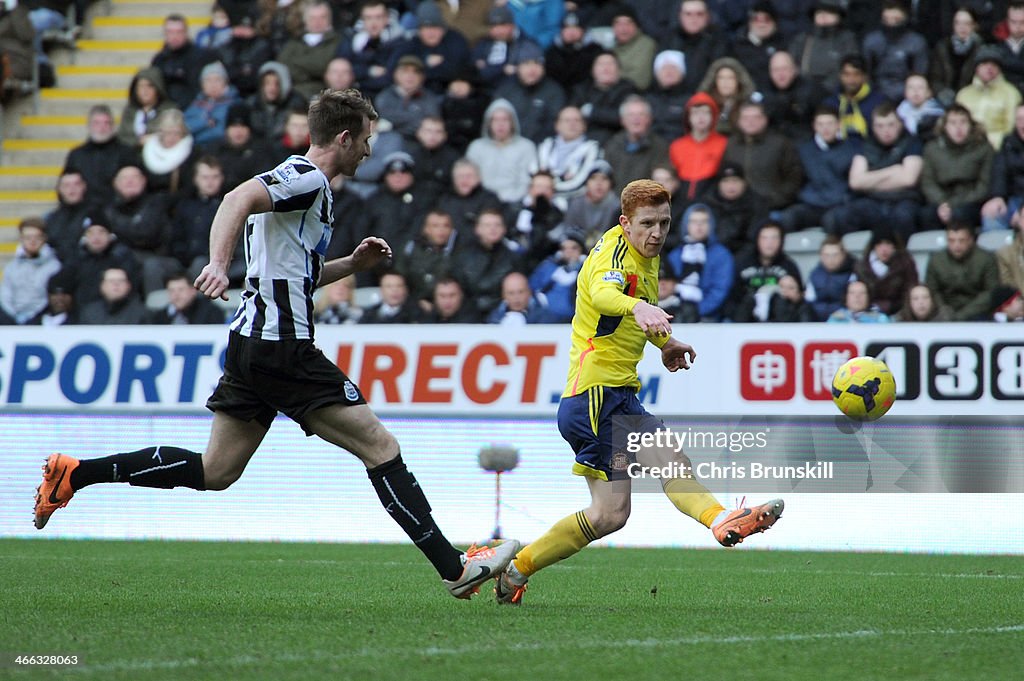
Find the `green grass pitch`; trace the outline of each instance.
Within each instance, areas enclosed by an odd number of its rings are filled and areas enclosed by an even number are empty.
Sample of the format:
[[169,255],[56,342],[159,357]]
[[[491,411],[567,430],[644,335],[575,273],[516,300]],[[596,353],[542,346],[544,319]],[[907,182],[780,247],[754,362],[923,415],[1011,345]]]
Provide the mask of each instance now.
[[[750,679],[853,679],[996,680],[1018,678],[1024,665],[1024,559],[1010,557],[774,552],[743,550],[591,549],[534,577],[522,608],[498,607],[488,586],[469,603],[449,597],[424,559],[411,546],[305,544],[1,540],[0,545],[0,678],[109,679],[250,679],[485,680]],[[11,663],[15,655],[79,655],[77,667],[26,668]]]

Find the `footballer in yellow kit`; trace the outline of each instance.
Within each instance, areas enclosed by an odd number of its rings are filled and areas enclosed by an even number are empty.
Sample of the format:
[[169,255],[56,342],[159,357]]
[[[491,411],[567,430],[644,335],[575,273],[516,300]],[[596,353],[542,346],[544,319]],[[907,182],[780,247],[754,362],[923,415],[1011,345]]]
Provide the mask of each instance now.
[[[648,179],[630,182],[621,193],[622,214],[617,225],[607,231],[588,256],[578,276],[576,309],[572,324],[572,343],[567,383],[558,410],[558,430],[576,453],[572,472],[585,477],[591,492],[591,505],[559,521],[542,536],[522,549],[498,578],[495,590],[498,602],[520,605],[528,578],[541,569],[573,555],[588,544],[623,527],[630,513],[629,478],[626,474],[629,458],[612,444],[612,418],[632,417],[630,422],[645,430],[663,427],[662,422],[644,409],[636,395],[640,385],[636,368],[649,341],[660,349],[663,365],[671,372],[689,368],[696,355],[692,347],[672,337],[671,316],[657,306],[660,254],[671,225],[670,195],[663,186]],[[710,492],[693,478],[662,479],[663,490],[676,508],[710,528],[718,542],[731,547],[751,534],[764,531],[774,524],[785,506],[779,499],[758,506],[726,511]]]

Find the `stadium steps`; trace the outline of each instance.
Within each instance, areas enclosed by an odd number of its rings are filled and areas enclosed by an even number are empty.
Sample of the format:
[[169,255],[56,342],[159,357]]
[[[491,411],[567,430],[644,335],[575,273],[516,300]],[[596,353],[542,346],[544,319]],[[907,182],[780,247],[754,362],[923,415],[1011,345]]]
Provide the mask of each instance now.
[[209,24],[210,1],[206,0],[110,0],[92,5],[75,50],[59,49],[50,53],[57,70],[58,87],[41,90],[37,108],[29,97],[12,102],[3,112],[3,133],[0,160],[0,269],[11,258],[17,245],[17,225],[24,216],[45,214],[55,206],[55,183],[69,150],[85,139],[86,119],[89,107],[104,102],[119,116],[127,98],[130,82],[137,71],[148,65],[162,44],[162,22],[169,13],[186,15],[192,36]]

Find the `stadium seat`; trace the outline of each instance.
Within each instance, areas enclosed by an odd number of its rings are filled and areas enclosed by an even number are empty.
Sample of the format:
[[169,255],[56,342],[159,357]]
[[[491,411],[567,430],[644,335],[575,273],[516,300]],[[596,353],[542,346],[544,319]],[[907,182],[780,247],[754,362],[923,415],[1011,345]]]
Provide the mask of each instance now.
[[816,257],[821,244],[825,238],[824,232],[820,231],[815,231],[805,230],[788,234],[785,236],[784,245],[784,251],[792,256],[801,253],[813,253]]
[[927,270],[927,264],[931,253],[946,249],[946,234],[944,230],[928,230],[913,234],[908,241],[907,248],[914,259],[920,276],[923,280]]
[[799,268],[804,285],[806,286],[810,273],[819,263],[819,256],[817,252],[793,253],[789,254]]
[[234,313],[238,307],[243,289],[229,289],[226,293],[228,299],[218,298],[213,301],[218,307],[229,313]]
[[360,308],[367,308],[380,302],[380,287],[362,287],[355,290],[353,303]]
[[872,236],[872,230],[862,230],[845,234],[842,238],[843,245],[847,252],[858,258],[862,255],[870,241]]
[[153,310],[159,310],[165,308],[169,302],[169,298],[166,289],[161,289],[150,292],[146,297],[145,302],[146,307]]
[[983,232],[978,236],[977,245],[984,250],[993,252],[1005,245],[1012,243],[1014,234],[1013,230],[1007,229],[1005,230],[994,230]]

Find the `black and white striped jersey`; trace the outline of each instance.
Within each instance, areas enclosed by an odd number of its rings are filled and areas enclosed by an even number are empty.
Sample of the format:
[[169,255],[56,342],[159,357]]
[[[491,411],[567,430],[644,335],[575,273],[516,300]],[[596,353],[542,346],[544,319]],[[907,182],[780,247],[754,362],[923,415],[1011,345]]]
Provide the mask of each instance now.
[[273,203],[273,211],[249,216],[244,231],[244,249],[247,267],[245,287],[239,307],[231,321],[230,328],[243,336],[266,340],[313,339],[313,293],[317,285],[332,232],[333,198],[326,175],[304,156],[293,155],[271,171],[255,176],[267,188]]

